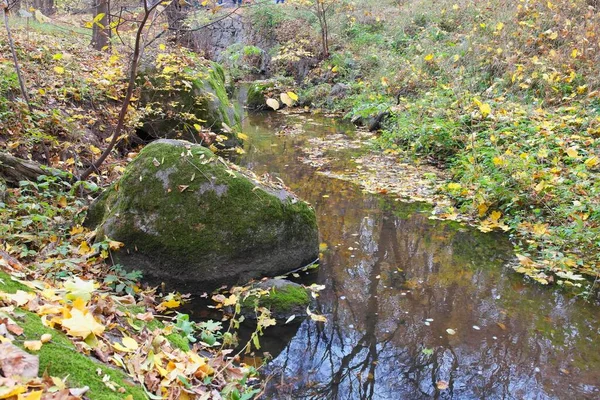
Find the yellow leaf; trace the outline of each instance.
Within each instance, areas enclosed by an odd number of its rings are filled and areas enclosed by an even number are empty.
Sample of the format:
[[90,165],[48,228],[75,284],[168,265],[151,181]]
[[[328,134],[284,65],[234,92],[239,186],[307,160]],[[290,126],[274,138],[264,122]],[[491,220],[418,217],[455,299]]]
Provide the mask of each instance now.
[[54,54],[52,58],[54,59],[52,60],[61,60],[63,58],[63,54],[61,53],[56,53],[58,54]]
[[101,154],[102,151],[97,147],[93,145],[90,145],[89,148],[91,152],[95,155],[97,155]]
[[52,339],[52,335],[48,333],[44,334],[43,334],[40,339],[42,343],[47,343],[51,341]]
[[24,341],[23,344],[24,348],[31,351],[38,351],[40,350],[42,346],[42,342],[39,340],[35,340],[31,341]]
[[541,236],[547,233],[548,232],[546,224],[535,224],[533,227],[533,231],[535,235]]
[[160,50],[162,51],[166,50],[166,45],[164,44],[160,44],[159,47]]
[[15,386],[11,387],[5,386],[1,386],[0,389],[0,399],[8,399],[12,397],[16,396],[26,391],[26,387],[24,386]]
[[289,91],[288,90],[287,94],[292,100],[297,101],[298,101],[298,95],[293,92]]
[[458,4],[454,4],[452,7],[453,10],[458,10],[459,8]]
[[498,22],[496,26],[496,30],[499,31],[501,31],[503,29],[504,25],[504,23],[500,22]]
[[480,217],[484,215],[486,215],[485,214],[489,208],[487,204],[483,203],[482,203],[478,205],[478,213]]
[[577,49],[573,49],[571,53],[571,57],[573,58],[577,58],[578,54],[578,50]]
[[549,34],[548,38],[552,40],[556,40],[558,38],[558,34],[557,32],[553,32]]
[[478,106],[482,115],[485,119],[491,112],[491,107],[488,103],[484,103]]
[[591,168],[599,164],[599,160],[597,156],[593,156],[589,158],[584,162],[584,163],[587,168]]
[[80,225],[76,225],[78,226],[74,226],[70,231],[70,235],[75,235],[83,232],[84,230],[84,228]]
[[387,86],[388,86],[389,82],[388,78],[386,77],[382,77],[381,80],[381,82],[384,87]]
[[579,156],[577,149],[575,147],[571,147],[566,150],[567,155],[572,158],[578,158]]
[[124,244],[124,243],[118,241],[110,240],[109,239],[108,244],[110,249],[113,250],[117,250],[125,245]]
[[65,71],[63,67],[59,66],[56,66],[53,68],[56,73],[59,74],[64,74]]
[[229,306],[234,305],[237,303],[238,299],[236,295],[234,294],[232,294],[222,302],[224,306]]
[[92,252],[92,250],[89,246],[85,240],[81,242],[80,245],[78,249],[79,254],[84,255],[86,255]]
[[172,299],[165,301],[161,302],[159,306],[163,308],[176,308],[180,306],[180,302],[174,299]]
[[447,186],[449,190],[457,190],[461,189],[461,185],[458,183],[452,182],[447,185]]
[[44,94],[45,96],[46,91],[44,89],[40,88],[39,90],[38,88],[38,93],[43,96]]
[[335,66],[331,69],[332,72],[337,73],[339,69],[337,68],[339,67]]
[[121,341],[122,345],[118,343],[112,343],[113,347],[120,351],[125,352],[132,352],[136,351],[139,347],[138,343],[132,338],[127,336],[124,336]]
[[66,329],[67,333],[72,336],[84,338],[88,337],[90,334],[99,335],[104,332],[105,327],[102,324],[98,323],[91,313],[83,314],[80,310],[72,309],[71,312],[71,318],[65,319],[61,322],[62,327]]
[[433,60],[434,59],[434,55],[431,53],[429,54],[427,54],[424,58],[425,61],[429,61],[428,62]]
[[91,295],[95,290],[95,282],[91,280],[83,280],[78,277],[76,277],[71,280],[66,281],[63,286],[67,291],[66,298],[70,300],[75,300],[79,298],[86,302],[91,299]]
[[240,132],[241,133],[237,133],[238,138],[242,139],[243,140],[248,140],[249,136],[245,134]]
[[490,216],[490,219],[494,222],[498,222],[498,221],[502,215],[503,214],[499,211],[493,211]]

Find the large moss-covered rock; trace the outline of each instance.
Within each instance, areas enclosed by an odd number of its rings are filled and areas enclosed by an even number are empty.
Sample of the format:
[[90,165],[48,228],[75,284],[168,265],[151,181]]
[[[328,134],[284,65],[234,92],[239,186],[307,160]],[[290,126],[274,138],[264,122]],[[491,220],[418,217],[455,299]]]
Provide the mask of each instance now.
[[141,118],[141,127],[138,132],[148,139],[173,138],[206,143],[209,137],[205,135],[208,131],[223,134],[227,139],[219,144],[227,147],[235,146],[240,143],[235,132],[239,132],[241,124],[240,116],[230,101],[225,86],[225,76],[222,67],[215,63],[204,64],[198,63],[192,67],[179,65],[172,60],[162,60],[155,69],[145,72],[140,79],[142,88],[141,99],[143,114]]
[[125,243],[124,247],[114,254],[114,260],[129,269],[140,269],[151,283],[165,282],[171,287],[182,291],[201,292],[225,283],[244,282],[256,277],[282,274],[306,265],[318,257],[318,242],[316,221],[314,210],[282,187],[261,183],[248,172],[226,162],[201,146],[178,140],[158,140],[145,147],[134,161],[127,167],[123,177],[100,197],[90,208],[88,223],[98,225],[98,238],[108,238]]

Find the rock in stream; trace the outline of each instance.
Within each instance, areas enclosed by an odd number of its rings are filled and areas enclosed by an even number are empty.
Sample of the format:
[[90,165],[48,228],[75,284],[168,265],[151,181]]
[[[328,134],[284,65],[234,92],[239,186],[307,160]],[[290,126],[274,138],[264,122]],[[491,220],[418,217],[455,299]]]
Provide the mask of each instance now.
[[253,278],[283,274],[308,264],[318,257],[318,234],[314,210],[283,187],[261,182],[250,173],[223,160],[204,147],[180,140],[158,140],[145,147],[134,161],[128,165],[122,178],[102,194],[91,206],[88,215],[87,226],[97,226],[97,240],[105,238],[123,242],[124,246],[113,254],[114,260],[130,270],[137,269],[142,271],[146,280],[154,284],[165,282],[168,287],[193,293],[201,293],[221,285],[243,282]]

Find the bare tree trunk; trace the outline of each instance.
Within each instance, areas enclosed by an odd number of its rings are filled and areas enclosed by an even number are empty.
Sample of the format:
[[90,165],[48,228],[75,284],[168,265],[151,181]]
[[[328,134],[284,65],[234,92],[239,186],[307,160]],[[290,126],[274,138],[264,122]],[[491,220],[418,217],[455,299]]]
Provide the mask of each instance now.
[[[108,0],[95,0],[95,6],[94,19],[92,37],[91,45],[98,51],[105,51],[109,49],[109,33],[110,31],[108,26],[109,4]],[[98,18],[101,14],[102,18]]]
[[185,24],[185,19],[187,15],[187,11],[185,10],[185,6],[182,5],[179,0],[173,0],[165,9],[165,13],[167,18],[168,24],[168,28],[170,32],[175,34],[176,41],[179,41],[183,29]]
[[83,181],[87,179],[92,173],[96,172],[109,155],[119,140],[120,134],[124,126],[127,113],[134,91],[139,62],[143,52],[144,44],[143,32],[152,12],[160,3],[158,2],[154,5],[150,7],[144,1],[144,15],[138,26],[135,39],[134,49],[129,70],[129,79],[125,97],[122,104],[117,123],[110,142],[98,159],[94,162],[79,176],[78,180]]
[[31,105],[29,101],[29,97],[25,85],[18,61],[17,55],[15,49],[9,24],[7,12],[8,4],[3,1],[0,5],[2,9],[4,18],[4,22],[11,51],[15,68],[23,98],[27,104],[30,112],[32,111]]

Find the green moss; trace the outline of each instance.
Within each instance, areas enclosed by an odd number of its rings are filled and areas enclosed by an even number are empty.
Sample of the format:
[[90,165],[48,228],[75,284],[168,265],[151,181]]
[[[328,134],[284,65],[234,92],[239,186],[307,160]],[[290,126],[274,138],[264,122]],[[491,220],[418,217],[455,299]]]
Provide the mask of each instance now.
[[20,290],[28,292],[32,290],[23,284],[19,282],[12,280],[12,276],[2,271],[0,271],[0,291],[8,293],[15,293]]
[[262,296],[259,298],[252,296],[245,300],[242,306],[255,306],[264,307],[276,312],[285,312],[290,311],[297,307],[305,307],[310,304],[310,299],[307,290],[300,286],[290,285],[279,289],[275,288],[271,289],[267,295]]
[[[62,378],[66,377],[70,387],[81,387],[88,386],[90,389],[86,395],[90,398],[97,400],[107,400],[122,399],[129,395],[136,399],[147,399],[143,388],[129,381],[125,373],[95,361],[91,358],[77,352],[70,340],[62,333],[50,328],[45,327],[37,315],[26,311],[16,310],[22,316],[16,321],[24,329],[24,333],[17,339],[30,340],[38,340],[42,335],[47,333],[52,335],[52,341],[43,345],[40,351],[33,353],[39,356],[40,366],[40,375],[45,371],[51,376]],[[105,375],[110,376],[110,381],[125,389],[124,393],[116,393],[106,386],[102,380]],[[100,370],[101,374],[96,373]]]

